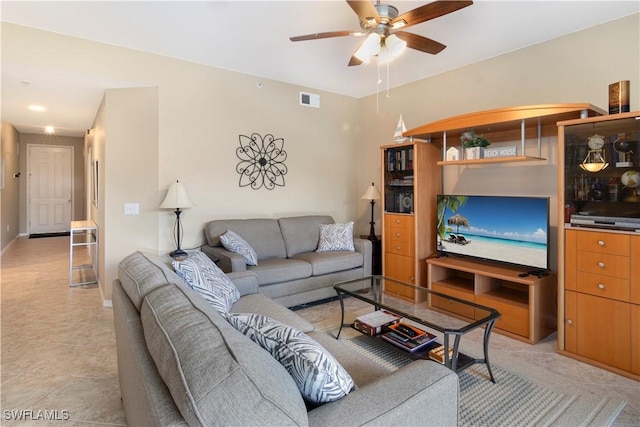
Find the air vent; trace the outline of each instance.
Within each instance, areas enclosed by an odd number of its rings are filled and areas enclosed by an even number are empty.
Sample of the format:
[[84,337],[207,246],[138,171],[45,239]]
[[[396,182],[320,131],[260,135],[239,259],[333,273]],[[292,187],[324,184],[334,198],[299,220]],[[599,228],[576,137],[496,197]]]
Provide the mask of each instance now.
[[319,94],[314,94],[302,92],[300,92],[300,105],[305,106],[319,108],[320,106],[320,98]]

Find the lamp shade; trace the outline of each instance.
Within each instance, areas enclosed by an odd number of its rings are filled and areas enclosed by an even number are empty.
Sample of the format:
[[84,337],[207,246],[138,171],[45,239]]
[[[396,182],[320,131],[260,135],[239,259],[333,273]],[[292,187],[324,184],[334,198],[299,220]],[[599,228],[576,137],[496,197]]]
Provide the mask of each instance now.
[[362,199],[373,200],[377,200],[381,198],[381,195],[379,189],[372,182],[371,186],[368,187],[366,192],[365,193],[362,197]]
[[175,209],[182,209],[194,207],[196,206],[194,202],[191,199],[189,195],[185,184],[177,182],[171,184],[163,201],[160,206],[160,208]]
[[384,39],[384,45],[382,46],[378,55],[379,61],[382,64],[390,62],[395,59],[406,49],[407,43],[395,35],[393,34]]
[[371,56],[374,56],[378,54],[380,50],[380,35],[376,33],[370,33],[365,40],[361,45],[354,55],[357,58],[366,63],[368,63]]

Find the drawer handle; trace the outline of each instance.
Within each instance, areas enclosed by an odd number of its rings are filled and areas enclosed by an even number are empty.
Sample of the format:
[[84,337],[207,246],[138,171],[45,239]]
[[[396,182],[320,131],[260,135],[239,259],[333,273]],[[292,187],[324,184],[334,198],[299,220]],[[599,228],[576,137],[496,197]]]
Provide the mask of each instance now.
[[569,325],[573,325],[571,324],[573,323],[571,319],[567,319],[566,323]]
[[400,251],[401,249],[400,245],[399,247],[398,245],[396,248],[397,251]]
[[400,220],[398,219],[396,219],[396,223],[399,224],[400,224]]
[[606,243],[602,240],[599,240],[598,243],[599,246],[604,246],[605,244]]
[[605,263],[603,262],[599,262],[598,265],[600,268],[604,268],[605,267]]
[[605,285],[601,283],[599,283],[598,286],[599,289],[603,290],[605,289]]
[[396,233],[396,237],[400,237],[400,233],[398,233],[400,232]]
[[411,278],[410,276],[410,281],[413,283],[415,280],[416,279],[412,276]]

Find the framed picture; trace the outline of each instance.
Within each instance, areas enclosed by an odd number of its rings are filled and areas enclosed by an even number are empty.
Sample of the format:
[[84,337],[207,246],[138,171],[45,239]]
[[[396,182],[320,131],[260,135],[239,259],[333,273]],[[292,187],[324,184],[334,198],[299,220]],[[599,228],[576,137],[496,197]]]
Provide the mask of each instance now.
[[93,203],[96,208],[98,207],[98,197],[99,181],[98,183],[99,175],[99,160],[94,160],[92,164],[93,168],[92,169],[92,199]]

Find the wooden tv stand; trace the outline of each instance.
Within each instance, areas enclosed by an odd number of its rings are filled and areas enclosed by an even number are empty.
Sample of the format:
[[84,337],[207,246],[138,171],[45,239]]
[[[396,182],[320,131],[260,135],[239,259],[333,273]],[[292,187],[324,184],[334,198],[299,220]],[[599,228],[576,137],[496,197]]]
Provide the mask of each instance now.
[[[428,288],[434,291],[493,308],[501,312],[501,317],[496,323],[494,330],[499,333],[532,344],[546,337],[556,330],[556,279],[553,273],[545,276],[520,275],[534,269],[512,267],[449,256],[427,259],[428,275]],[[433,297],[432,303],[435,307],[468,319],[474,319],[474,312],[467,307],[445,298]]]

